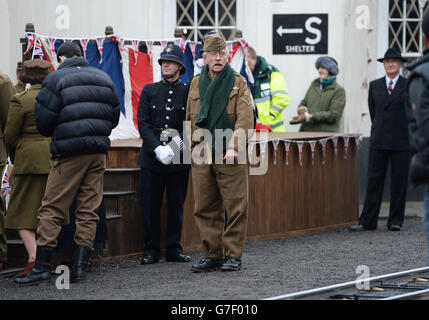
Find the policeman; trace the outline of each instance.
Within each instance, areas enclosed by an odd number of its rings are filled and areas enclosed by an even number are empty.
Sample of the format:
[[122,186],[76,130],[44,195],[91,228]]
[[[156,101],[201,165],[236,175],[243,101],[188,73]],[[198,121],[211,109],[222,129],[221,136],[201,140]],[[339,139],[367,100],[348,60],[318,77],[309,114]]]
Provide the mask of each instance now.
[[182,248],[180,244],[183,216],[183,208],[187,190],[190,165],[183,164],[172,161],[173,157],[178,157],[183,149],[183,121],[185,121],[188,86],[179,80],[179,75],[186,72],[183,53],[179,46],[170,43],[162,52],[159,61],[164,78],[156,83],[147,85],[143,88],[139,102],[137,118],[139,132],[143,140],[139,156],[139,163],[141,167],[140,184],[140,195],[142,206],[145,245],[141,264],[150,264],[158,262],[160,255],[160,211],[164,190],[166,188],[167,206],[167,220],[165,244],[166,252],[166,261],[189,262],[190,257],[182,253]]

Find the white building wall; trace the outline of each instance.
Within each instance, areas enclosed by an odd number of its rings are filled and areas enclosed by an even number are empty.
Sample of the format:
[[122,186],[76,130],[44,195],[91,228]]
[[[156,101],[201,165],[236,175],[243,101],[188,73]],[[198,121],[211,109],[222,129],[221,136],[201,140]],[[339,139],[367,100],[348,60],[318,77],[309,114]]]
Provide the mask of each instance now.
[[[340,71],[337,81],[345,88],[347,95],[347,103],[342,122],[342,131],[352,133],[361,132],[369,136],[368,117],[361,117],[361,113],[365,112],[367,97],[366,83],[375,78],[375,60],[377,52],[377,33],[373,30],[376,26],[376,21],[378,9],[376,0],[303,0],[299,1],[291,0],[255,0],[246,2],[243,14],[243,33],[250,45],[255,47],[257,53],[267,58],[268,62],[278,67],[285,77],[291,102],[284,115],[287,131],[297,131],[300,127],[287,124],[296,113],[296,109],[303,98],[312,80],[318,77],[314,64],[319,55],[272,55],[272,14],[318,14],[327,13],[329,17],[328,34],[329,32],[328,54],[338,60]],[[369,15],[367,29],[358,29],[356,22],[362,21],[362,15],[355,12],[359,6],[364,6]],[[368,64],[368,59],[372,59],[372,62]]]
[[[369,116],[360,116],[367,111],[367,84],[377,76],[377,59],[387,48],[387,0],[237,0],[237,25],[250,45],[282,72],[286,80],[291,102],[285,113],[286,128],[289,132],[298,130],[299,126],[292,126],[288,124],[312,80],[318,77],[314,64],[319,55],[272,55],[272,14],[318,14],[327,13],[329,17],[329,33],[328,54],[338,60],[340,71],[338,81],[347,91],[347,103],[342,122],[342,131],[351,133],[360,132],[369,135]],[[62,37],[91,37],[103,35],[105,26],[112,25],[116,34],[127,38],[148,39],[165,39],[173,37],[176,16],[175,0],[41,0],[34,1],[22,0],[0,0],[0,28],[3,32],[2,50],[0,50],[0,69],[16,80],[15,71],[17,62],[21,60],[21,46],[18,40],[24,36],[25,23],[32,22],[38,34]],[[55,10],[62,5],[66,5],[70,10],[69,29],[58,29],[58,20],[61,15]],[[368,8],[367,28],[359,28],[365,16],[358,8]],[[378,69],[379,75],[383,71]]]
[[[173,38],[175,22],[175,16],[172,15],[171,0],[38,0],[34,1],[24,0],[0,0],[0,27],[3,33],[2,42],[2,49],[0,53],[0,69],[16,80],[16,62],[21,61],[22,49],[19,39],[24,37],[26,24],[30,22],[34,24],[37,34],[74,38],[81,37],[92,37],[104,35],[105,26],[109,25],[113,26],[115,34],[128,38],[145,39],[162,39]],[[65,23],[62,19],[63,11],[57,12],[57,8],[61,9],[61,6],[67,6],[69,10],[69,28],[62,29]]]

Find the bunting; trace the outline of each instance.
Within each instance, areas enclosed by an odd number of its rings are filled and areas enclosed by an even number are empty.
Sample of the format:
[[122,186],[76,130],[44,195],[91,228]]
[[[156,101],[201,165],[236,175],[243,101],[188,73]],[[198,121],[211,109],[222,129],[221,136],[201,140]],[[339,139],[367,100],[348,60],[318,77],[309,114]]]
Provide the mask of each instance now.
[[335,157],[337,157],[338,147],[338,136],[334,136],[332,139],[334,146]]
[[87,55],[87,49],[89,41],[89,39],[85,38],[81,39],[80,38],[80,43],[82,47],[84,55],[85,58]]
[[289,158],[290,148],[292,144],[296,144],[298,149],[298,157],[299,165],[302,166],[304,157],[304,150],[305,144],[309,144],[311,152],[311,161],[313,166],[315,163],[315,154],[317,149],[317,145],[320,144],[322,148],[322,164],[325,164],[326,160],[326,146],[329,141],[333,141],[334,149],[338,147],[338,139],[341,138],[344,142],[344,159],[347,159],[347,154],[350,147],[350,142],[352,138],[355,142],[356,150],[358,150],[360,134],[346,134],[342,135],[338,135],[327,138],[313,140],[299,141],[301,140],[278,139],[278,138],[266,141],[249,141],[248,148],[249,164],[256,164],[257,161],[254,158],[256,154],[255,146],[259,144],[260,146],[261,158],[265,158],[267,143],[271,142],[273,145],[274,154],[273,155],[273,163],[277,165],[277,157],[278,147],[281,141],[283,141],[285,150],[285,164],[289,166]]
[[54,55],[56,54],[55,49],[55,45],[56,39],[57,38],[49,37],[48,36],[47,41],[49,45],[49,49],[50,49],[52,54]]
[[146,45],[150,59],[150,63],[153,64],[153,41],[146,41]]
[[100,53],[100,61],[99,63],[101,64],[103,60],[103,51],[104,37],[97,37],[96,40],[97,45],[99,53]]
[[[201,45],[193,41],[186,41],[182,38],[154,40],[136,39],[129,39],[117,36],[113,39],[105,40],[105,36],[91,37],[69,38],[39,35],[35,33],[26,33],[25,36],[28,40],[26,53],[31,52],[33,57],[50,61],[52,71],[56,70],[58,66],[56,51],[62,43],[74,41],[80,45],[83,54],[91,66],[101,69],[109,74],[118,89],[121,103],[121,113],[120,124],[112,133],[110,140],[139,138],[136,117],[139,98],[144,85],[161,80],[162,75],[161,68],[158,63],[153,63],[153,59],[157,59],[168,43],[176,43],[184,50],[186,73],[179,77],[185,83],[189,83],[193,79],[195,62],[201,57],[200,51]],[[228,48],[231,54],[231,67],[247,79],[252,80],[252,75],[248,70],[247,59],[243,48],[246,48],[247,44],[242,38],[241,43],[237,41],[228,41]],[[141,41],[145,42],[148,50],[148,55],[138,51],[138,46]]]
[[274,164],[277,164],[277,152],[280,141],[279,139],[276,139],[272,141],[274,149]]
[[301,167],[302,165],[302,161],[303,147],[305,142],[303,141],[296,141],[298,147],[299,155],[299,163]]
[[328,140],[329,139],[323,139],[319,141],[322,146],[322,164],[325,164],[326,152],[326,147]]
[[134,54],[135,61],[135,65],[136,65],[138,60],[139,44],[139,40],[132,40],[131,43],[132,41],[132,46]]
[[290,148],[291,141],[290,140],[286,140],[284,141],[285,147],[286,158],[285,156],[286,165],[288,165],[289,164],[288,159],[289,152]]
[[316,140],[312,141],[309,141],[310,146],[311,148],[312,158],[312,162],[313,166],[314,164],[315,148],[318,141]]
[[344,155],[344,159],[347,159],[348,150],[349,146],[349,142],[350,138],[349,136],[344,136],[342,137],[344,141],[344,151],[345,149]]

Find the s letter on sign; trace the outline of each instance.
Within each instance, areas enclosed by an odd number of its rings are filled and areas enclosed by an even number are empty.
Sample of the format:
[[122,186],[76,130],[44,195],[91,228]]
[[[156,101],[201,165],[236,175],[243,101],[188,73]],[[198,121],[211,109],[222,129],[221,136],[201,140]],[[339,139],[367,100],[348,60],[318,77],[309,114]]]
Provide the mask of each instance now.
[[281,15],[273,15],[273,54],[328,54],[328,14],[283,14]]

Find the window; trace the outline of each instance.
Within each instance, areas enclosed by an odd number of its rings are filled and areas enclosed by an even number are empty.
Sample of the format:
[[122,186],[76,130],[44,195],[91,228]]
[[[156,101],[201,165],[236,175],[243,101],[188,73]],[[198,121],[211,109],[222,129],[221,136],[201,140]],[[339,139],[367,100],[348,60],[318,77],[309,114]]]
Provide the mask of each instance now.
[[424,13],[428,8],[428,4],[426,1],[418,0],[389,0],[389,47],[399,47],[404,57],[416,57],[421,56],[423,50],[421,22]]
[[176,29],[182,29],[187,39],[195,41],[200,41],[205,33],[211,30],[215,30],[221,34],[227,40],[232,40],[235,34],[235,30],[237,26],[236,19],[236,15],[237,7],[236,0],[176,0]]

